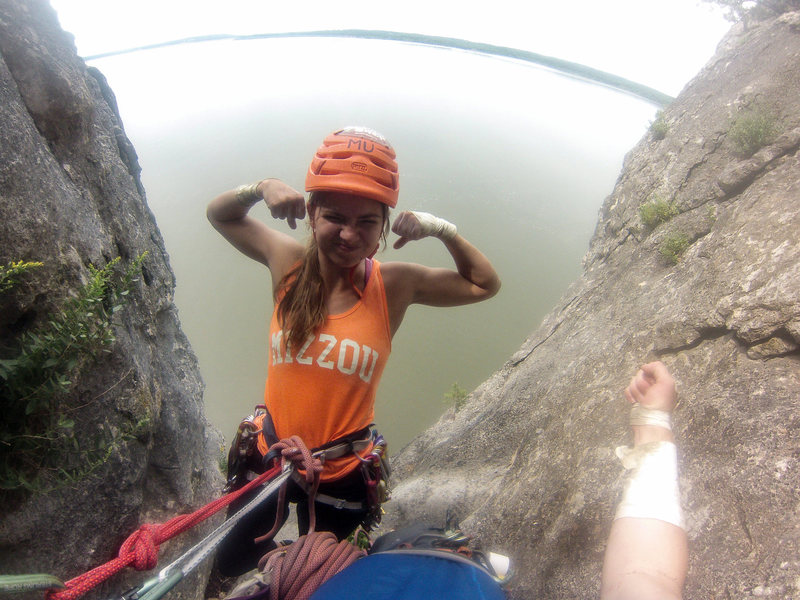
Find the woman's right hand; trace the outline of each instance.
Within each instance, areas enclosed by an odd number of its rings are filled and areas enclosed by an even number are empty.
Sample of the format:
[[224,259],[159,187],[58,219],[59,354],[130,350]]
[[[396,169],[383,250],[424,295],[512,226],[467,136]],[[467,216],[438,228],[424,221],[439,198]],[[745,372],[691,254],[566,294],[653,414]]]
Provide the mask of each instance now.
[[643,365],[631,381],[625,392],[626,398],[633,403],[638,403],[645,408],[671,412],[676,405],[677,395],[674,379],[663,363],[657,361]]
[[305,198],[301,193],[285,183],[277,179],[266,179],[259,183],[258,187],[270,211],[273,218],[280,219],[286,219],[288,224],[291,229],[296,229],[296,220],[302,220],[305,216]]

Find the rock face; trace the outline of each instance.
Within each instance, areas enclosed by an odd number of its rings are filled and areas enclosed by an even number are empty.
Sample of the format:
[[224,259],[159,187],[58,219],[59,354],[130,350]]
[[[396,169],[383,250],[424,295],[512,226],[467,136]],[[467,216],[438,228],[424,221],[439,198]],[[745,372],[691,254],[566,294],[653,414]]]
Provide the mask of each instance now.
[[[71,403],[84,406],[72,415],[86,428],[136,432],[121,439],[97,473],[56,492],[25,497],[0,510],[0,573],[48,572],[67,580],[113,557],[126,536],[143,522],[158,523],[198,507],[218,495],[223,480],[217,464],[222,437],[207,426],[202,404],[202,385],[195,356],[181,330],[173,300],[174,279],[164,245],[144,197],[135,153],[123,130],[110,90],[99,73],[90,71],[77,56],[72,39],[60,29],[54,12],[44,0],[0,0],[0,265],[19,260],[43,261],[44,265],[12,293],[0,297],[0,347],[9,348],[20,333],[41,322],[89,279],[89,264],[101,266],[120,255],[123,264],[147,251],[143,272],[124,309],[116,316],[115,343],[74,382]],[[187,598],[202,597],[206,571],[180,585],[174,593]],[[135,573],[131,579],[118,578],[99,592],[98,597],[121,592],[147,576]],[[199,532],[168,544],[167,557],[185,550]]]
[[[474,392],[465,408],[448,414],[394,458],[397,483],[387,519],[395,524],[420,519],[443,524],[448,510],[487,547],[510,555],[516,567],[512,598],[597,598],[603,549],[621,489],[622,471],[612,448],[630,442],[626,404],[621,393],[641,362],[662,359],[677,377],[681,402],[673,418],[679,447],[680,486],[688,524],[690,559],[686,598],[799,597],[800,588],[800,232],[800,13],[790,13],[771,21],[731,30],[714,58],[662,114],[668,129],[662,140],[650,133],[629,153],[612,195],[604,202],[581,277],[511,360]],[[764,109],[778,119],[780,136],[749,158],[740,155],[729,134],[734,116]],[[674,202],[679,214],[653,228],[644,225],[638,207],[654,197]],[[690,243],[676,265],[664,259],[658,249],[679,233]]]

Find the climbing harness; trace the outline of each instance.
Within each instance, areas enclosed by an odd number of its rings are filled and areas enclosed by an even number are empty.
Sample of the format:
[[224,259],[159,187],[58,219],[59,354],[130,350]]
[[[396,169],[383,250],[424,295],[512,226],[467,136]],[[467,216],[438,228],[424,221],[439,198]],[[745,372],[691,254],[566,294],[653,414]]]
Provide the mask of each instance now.
[[[284,467],[291,460],[294,466],[293,473],[303,472],[302,478],[309,491],[309,532],[290,545],[282,545],[268,553],[259,562],[259,570],[268,573],[269,587],[259,586],[260,592],[246,596],[252,600],[268,597],[272,600],[295,600],[306,599],[325,581],[367,553],[344,540],[339,542],[333,533],[316,531],[315,504],[324,459],[345,455],[340,446],[352,446],[362,440],[335,443],[321,450],[309,451],[296,436],[281,441],[271,448],[280,452]],[[285,493],[285,486],[279,491],[278,512],[272,531],[255,540],[259,542],[273,538],[281,524]]]
[[365,529],[369,531],[380,522],[383,512],[381,506],[391,498],[388,482],[391,475],[391,470],[387,458],[387,444],[382,435],[374,431],[373,447],[370,453],[364,458],[357,454],[361,463],[360,468],[367,487],[367,494],[366,507],[369,512],[363,523]]
[[[322,463],[351,454],[355,455],[360,462],[360,470],[367,489],[366,501],[352,501],[317,492],[315,496],[317,502],[346,510],[367,512],[362,524],[366,531],[370,531],[380,522],[383,512],[380,505],[390,499],[389,480],[391,473],[388,461],[386,440],[371,426],[370,426],[349,435],[311,449],[311,454]],[[235,490],[254,478],[270,464],[277,454],[272,451],[278,441],[270,415],[264,405],[257,405],[252,413],[240,423],[228,454],[228,480],[225,490]],[[294,482],[308,495],[310,491],[310,485],[299,470],[294,470],[291,476]],[[371,451],[363,458],[360,453],[371,446]],[[261,456],[267,447],[271,451]],[[269,539],[266,535],[257,539],[262,540]]]
[[[368,511],[361,523],[366,531],[370,531],[381,521],[382,513],[381,504],[390,499],[388,481],[390,474],[388,462],[385,458],[387,445],[383,436],[370,427],[311,451],[313,456],[319,459],[321,463],[352,453],[360,460],[359,467],[367,489],[366,501],[351,501],[316,492],[315,501],[342,509],[356,511]],[[293,471],[292,478],[310,497],[310,487],[298,471]],[[372,450],[364,458],[358,453],[372,445]]]

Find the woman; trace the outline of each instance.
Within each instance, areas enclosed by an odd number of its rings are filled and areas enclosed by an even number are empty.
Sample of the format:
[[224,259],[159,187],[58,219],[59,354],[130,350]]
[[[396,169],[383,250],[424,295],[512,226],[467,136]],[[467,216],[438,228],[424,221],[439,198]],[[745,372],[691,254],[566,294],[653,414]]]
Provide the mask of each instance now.
[[[500,288],[500,280],[487,258],[459,234],[453,224],[426,213],[401,212],[391,228],[399,237],[394,247],[429,236],[440,238],[454,259],[456,271],[400,262],[381,264],[372,259],[388,232],[389,209],[397,206],[398,176],[394,150],[379,133],[363,128],[346,128],[328,136],[315,154],[306,178],[306,191],[311,191],[307,205],[301,193],[273,178],[223,193],[209,204],[207,215],[213,226],[241,252],[269,267],[276,304],[270,326],[270,345],[265,402],[278,439],[297,434],[309,448],[326,447],[342,439],[361,440],[373,421],[376,389],[391,349],[391,341],[410,305],[457,306],[491,298]],[[315,503],[317,529],[332,531],[342,540],[367,516],[365,484],[358,455],[349,454],[326,458],[319,491],[322,497],[340,501]],[[253,544],[253,538],[266,532],[273,524],[264,515],[275,510],[274,504],[238,524],[219,556],[221,572],[232,576],[253,567],[258,558],[270,548],[269,543]],[[286,219],[292,230],[307,212],[312,235],[307,246],[247,215],[250,209],[263,199],[275,219]],[[307,530],[302,490],[295,487],[292,500],[298,501],[298,517],[301,534]],[[353,445],[362,457],[371,452],[371,442]],[[267,441],[259,439],[263,451]]]

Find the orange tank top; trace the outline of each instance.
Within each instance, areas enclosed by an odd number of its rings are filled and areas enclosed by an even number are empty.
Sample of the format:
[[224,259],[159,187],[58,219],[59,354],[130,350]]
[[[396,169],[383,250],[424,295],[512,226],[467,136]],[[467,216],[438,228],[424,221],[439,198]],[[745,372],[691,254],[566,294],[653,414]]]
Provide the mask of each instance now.
[[[373,261],[370,275],[360,300],[345,313],[328,316],[324,324],[299,348],[287,347],[277,316],[277,304],[272,316],[269,333],[268,370],[265,394],[265,403],[272,417],[277,435],[281,439],[294,435],[300,436],[308,448],[315,448],[363,429],[374,422],[374,406],[377,388],[391,349],[391,338],[386,295],[378,261]],[[321,479],[330,482],[343,476],[359,465],[358,459],[352,455],[327,461]]]

